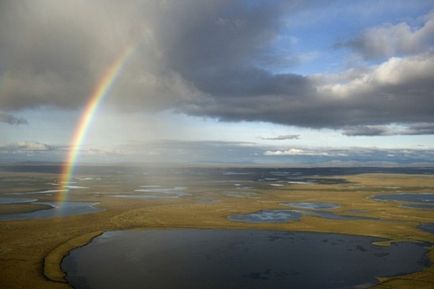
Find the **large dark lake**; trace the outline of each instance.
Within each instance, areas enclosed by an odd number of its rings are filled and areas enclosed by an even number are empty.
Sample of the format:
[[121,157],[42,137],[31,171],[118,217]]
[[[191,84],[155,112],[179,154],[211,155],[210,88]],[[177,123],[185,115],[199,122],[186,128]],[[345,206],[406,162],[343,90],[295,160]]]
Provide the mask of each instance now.
[[152,230],[106,232],[86,246],[73,250],[63,261],[62,268],[66,273],[67,279],[75,289],[133,289],[137,288],[160,289],[187,289],[195,288],[222,289],[313,288],[318,289],[341,288],[365,288],[376,283],[376,277],[403,274],[422,270],[429,263],[425,255],[426,249],[423,245],[412,243],[398,243],[386,248],[372,245],[376,238],[334,234],[246,230],[150,229]]

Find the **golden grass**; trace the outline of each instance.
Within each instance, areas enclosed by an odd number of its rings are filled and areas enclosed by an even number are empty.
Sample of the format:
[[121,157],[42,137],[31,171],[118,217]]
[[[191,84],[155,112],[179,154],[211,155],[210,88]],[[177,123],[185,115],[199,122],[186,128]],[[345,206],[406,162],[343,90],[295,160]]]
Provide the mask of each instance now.
[[52,206],[41,204],[34,204],[30,203],[28,204],[0,204],[0,214],[24,213],[32,212],[45,209],[50,209],[51,207]]

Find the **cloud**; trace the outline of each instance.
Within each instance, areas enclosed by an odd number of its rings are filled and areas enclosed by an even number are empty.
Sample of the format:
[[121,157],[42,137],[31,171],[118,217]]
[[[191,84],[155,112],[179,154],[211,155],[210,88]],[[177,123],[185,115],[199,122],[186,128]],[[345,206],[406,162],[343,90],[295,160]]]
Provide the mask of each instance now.
[[291,149],[283,150],[279,150],[271,151],[273,150],[268,150],[264,152],[264,156],[328,156],[330,152],[322,151],[308,150],[297,148],[289,148]]
[[328,120],[329,126],[336,116],[342,121],[335,123],[340,126],[349,125],[369,125],[378,124],[434,122],[432,105],[434,101],[434,54],[424,54],[405,58],[392,58],[385,62],[370,69],[358,72],[352,72],[350,77],[344,73],[340,75],[342,82],[325,83],[319,87],[319,93],[323,95],[324,112],[331,114]]
[[[328,75],[322,75],[314,77],[306,77],[291,75],[276,75],[272,77],[274,84],[283,90],[261,95],[233,95],[229,97],[211,96],[208,101],[186,110],[192,114],[211,116],[228,121],[265,121],[283,124],[314,128],[342,128],[346,126],[403,123],[434,122],[434,54],[424,54],[405,58],[393,58],[381,64],[368,69],[356,70],[340,73],[332,77]],[[286,89],[276,84],[280,81],[286,85]]]
[[409,149],[365,148],[360,147],[344,148],[340,149],[323,147],[310,148],[304,147],[299,147],[295,148],[291,148],[275,150],[270,149],[263,151],[263,157],[271,162],[277,162],[290,164],[292,163],[317,164],[324,164],[341,166],[344,165],[357,166],[370,165],[379,166],[388,165],[421,164],[430,165],[434,164],[434,151],[432,148],[424,149]]
[[281,135],[274,137],[260,137],[260,139],[265,140],[298,140],[300,137],[300,135],[296,134],[291,134],[287,135]]
[[415,48],[406,48],[410,56],[388,59],[378,65],[362,70],[355,69],[332,75],[305,76],[293,73],[280,73],[267,69],[283,58],[297,58],[289,46],[287,55],[272,53],[275,40],[279,37],[289,18],[306,6],[320,5],[316,2],[304,4],[299,1],[257,1],[248,5],[245,0],[225,1],[216,0],[208,1],[154,1],[134,0],[126,2],[108,1],[83,1],[28,0],[24,1],[3,1],[0,8],[0,57],[1,69],[0,108],[8,112],[44,106],[53,106],[64,109],[76,109],[82,107],[99,78],[124,47],[132,43],[137,44],[133,55],[105,102],[123,111],[155,111],[168,109],[191,115],[209,117],[224,121],[262,121],[302,127],[339,129],[354,126],[399,124],[434,123],[434,54],[429,51],[428,37],[432,21],[431,15],[422,28],[408,32]]
[[343,134],[349,136],[380,136],[403,135],[434,135],[434,124],[430,123],[417,123],[406,126],[394,127],[381,125],[377,125],[357,126],[344,128]]
[[423,25],[419,27],[412,27],[407,23],[403,22],[396,24],[388,24],[377,27],[370,28],[357,37],[345,42],[336,44],[339,47],[348,47],[353,49],[367,59],[379,59],[392,56],[418,54],[426,51],[432,49],[434,42],[434,12],[433,12],[425,16]]
[[[245,1],[170,1],[133,0],[126,3],[99,0],[91,2],[83,1],[28,0],[23,2],[3,1],[0,11],[0,60],[2,64],[0,102],[2,109],[13,110],[49,106],[72,109],[82,106],[98,80],[110,64],[128,44],[135,43],[136,49],[131,61],[116,84],[110,101],[120,108],[129,109],[164,109],[186,103],[197,95],[237,93],[262,93],[256,90],[270,89],[270,84],[250,88],[256,79],[271,78],[271,74],[264,71],[252,69],[250,61],[258,61],[267,45],[275,37],[279,19],[295,6],[285,1],[276,1],[271,4],[266,1],[257,1],[255,5],[245,5]],[[243,77],[240,81],[231,81],[232,76]],[[227,85],[221,86],[219,81],[228,81]]]
[[343,134],[349,136],[379,136],[390,135],[389,127],[385,126],[373,126],[368,125],[366,126],[357,126],[349,127],[344,129]]
[[28,124],[28,122],[26,119],[22,118],[16,117],[8,113],[4,113],[0,112],[0,123],[6,123],[12,125],[17,125]]
[[404,131],[405,132],[400,134],[411,135],[433,135],[434,133],[434,124],[430,123],[419,123],[421,124],[417,124],[411,125],[404,130]]
[[[80,162],[93,163],[155,163],[166,164],[170,163],[197,164],[235,164],[301,166],[299,165],[326,166],[359,166],[408,165],[413,164],[434,165],[434,147],[427,147],[423,149],[388,149],[355,147],[349,148],[307,147],[286,147],[266,146],[248,142],[200,141],[188,141],[162,140],[153,142],[132,142],[110,148],[91,146],[81,147],[81,155],[85,157],[79,159]],[[67,147],[31,141],[26,141],[0,146],[0,160],[10,162],[28,161],[57,162],[63,161],[69,148]]]
[[38,142],[28,141],[20,141],[22,142],[17,142],[12,144],[1,146],[0,147],[0,151],[3,152],[15,153],[32,152],[38,152],[55,151],[57,147],[46,144]]

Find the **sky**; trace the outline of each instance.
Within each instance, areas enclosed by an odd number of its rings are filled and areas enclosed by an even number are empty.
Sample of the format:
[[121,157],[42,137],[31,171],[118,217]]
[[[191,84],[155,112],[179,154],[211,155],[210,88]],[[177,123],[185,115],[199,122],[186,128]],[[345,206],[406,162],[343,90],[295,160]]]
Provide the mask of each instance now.
[[434,2],[429,0],[399,1],[383,1],[209,0],[140,0],[112,1],[0,0],[0,162],[16,162],[37,161],[62,162],[71,148],[73,135],[92,94],[106,71],[128,46],[132,51],[119,74],[97,107],[84,139],[79,148],[79,161],[83,163],[216,163],[302,165],[434,165]]

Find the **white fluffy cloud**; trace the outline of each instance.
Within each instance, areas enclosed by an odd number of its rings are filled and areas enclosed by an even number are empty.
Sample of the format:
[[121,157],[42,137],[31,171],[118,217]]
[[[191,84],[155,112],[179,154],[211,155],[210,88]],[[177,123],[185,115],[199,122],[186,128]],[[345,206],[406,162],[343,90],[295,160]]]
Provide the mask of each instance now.
[[[434,71],[434,54],[424,54],[405,58],[393,57],[377,66],[363,70],[358,73],[354,71],[345,72],[333,78],[334,82],[319,86],[321,94],[339,97],[350,97],[354,98],[359,95],[378,94],[383,94],[387,91],[382,92],[385,88],[389,87],[409,84],[414,91],[421,90],[426,90],[427,96],[431,95],[428,90],[432,87],[417,87],[418,81],[422,84],[433,79]],[[390,97],[395,97],[391,93]],[[424,84],[429,86],[429,83]]]
[[366,58],[378,58],[389,57],[399,55],[415,54],[420,53],[432,48],[434,44],[434,11],[424,17],[424,23],[419,27],[412,27],[407,23],[403,22],[396,24],[387,24],[382,26],[370,28],[359,36],[341,45],[352,47]]

